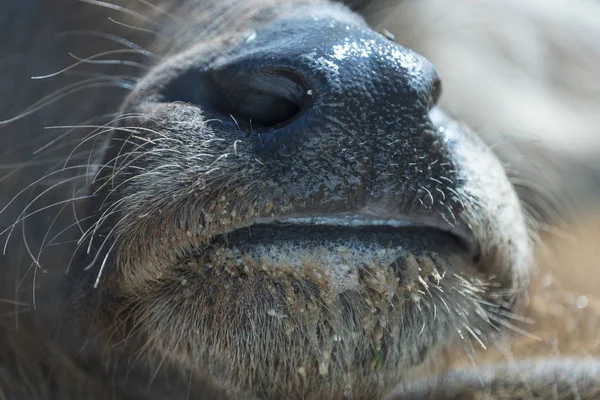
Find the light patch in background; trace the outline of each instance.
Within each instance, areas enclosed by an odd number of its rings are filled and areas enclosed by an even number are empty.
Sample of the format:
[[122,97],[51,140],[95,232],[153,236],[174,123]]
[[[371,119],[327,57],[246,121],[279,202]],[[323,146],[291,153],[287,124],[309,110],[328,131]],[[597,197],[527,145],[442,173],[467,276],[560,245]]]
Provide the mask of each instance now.
[[591,0],[415,0],[395,1],[384,0],[371,2],[365,11],[368,21],[379,29],[385,29],[393,33],[397,42],[422,54],[431,60],[439,70],[443,83],[443,93],[441,104],[445,110],[488,137],[537,144],[600,165],[596,158],[600,151],[600,2]]

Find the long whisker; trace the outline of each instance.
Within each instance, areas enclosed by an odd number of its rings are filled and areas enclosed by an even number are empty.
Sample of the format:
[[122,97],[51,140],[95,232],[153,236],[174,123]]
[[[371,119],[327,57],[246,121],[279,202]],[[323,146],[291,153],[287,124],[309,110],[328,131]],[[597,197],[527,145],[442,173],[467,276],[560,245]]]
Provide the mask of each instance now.
[[[46,206],[31,213],[24,215],[28,208],[33,204],[40,198],[53,189],[66,183],[73,182],[86,176],[82,174],[71,177],[65,179],[49,187],[43,191],[25,206],[23,210],[15,222],[4,230],[0,232],[0,235],[10,231],[6,240],[4,251],[4,255],[12,232],[18,223],[29,217],[42,211],[63,203],[65,201],[52,204],[53,205]],[[69,202],[81,199],[81,197],[65,200]],[[88,195],[83,197],[82,198],[86,198],[93,197],[92,195]]]
[[140,50],[136,49],[118,49],[114,50],[111,50],[99,53],[83,59],[76,56],[71,53],[67,53],[78,61],[60,70],[50,74],[38,76],[32,76],[31,79],[36,80],[46,79],[57,76],[78,66],[85,63],[91,63],[98,58],[109,55],[124,54],[144,54],[144,52]]
[[[40,249],[40,256],[44,249],[52,245],[56,244],[56,241],[59,237],[70,229],[76,226],[80,227],[81,222],[82,222],[93,219],[95,215],[92,215],[85,217],[77,220],[77,221],[70,224],[52,237],[44,246],[44,247]],[[74,243],[78,243],[78,240],[75,240]]]
[[25,307],[29,307],[33,306],[31,304],[16,300],[0,297],[0,303],[4,303],[14,305]]
[[[100,227],[108,218],[111,215],[117,213],[119,208],[121,204],[126,202],[133,195],[129,195],[121,198],[110,206],[104,212],[96,221],[81,237],[78,241],[78,247],[89,237],[90,239],[87,250],[88,255],[91,251],[91,249],[93,238],[96,232]],[[102,209],[103,205],[106,200],[106,197],[102,204],[99,208]]]
[[[80,126],[58,127],[51,126],[43,128],[46,130],[57,129],[68,129],[68,130],[51,141],[50,142],[34,151],[33,154],[36,155],[42,152],[46,149],[50,147],[57,142],[63,139],[70,134],[76,130]],[[90,123],[99,119],[109,118],[113,118],[119,115],[119,113],[109,113],[98,116],[94,117],[83,122],[81,126],[86,126]]]
[[129,66],[140,69],[144,70],[148,70],[149,68],[147,65],[133,61],[125,60],[112,59],[108,60],[92,60],[81,58],[71,53],[68,54],[76,60],[82,63],[102,65],[122,65]]
[[123,45],[131,49],[139,50],[141,55],[142,54],[148,58],[152,58],[156,57],[156,54],[144,48],[136,43],[116,35],[111,34],[104,32],[99,31],[81,30],[74,30],[72,31],[67,31],[57,34],[57,36],[76,35],[85,35],[97,37],[106,39]]
[[[17,174],[21,171],[27,168],[31,168],[40,166],[45,165],[52,164],[48,170],[53,170],[60,165],[61,165],[64,160],[64,156],[57,157],[47,158],[37,160],[33,160],[18,164],[13,164],[13,169],[0,178],[0,183],[4,181],[9,179]],[[60,147],[55,149],[56,150],[72,145],[72,142],[65,142],[67,143],[62,143]],[[87,154],[83,152],[81,153],[77,153],[73,155],[75,159]],[[43,186],[46,182],[46,181],[39,183]],[[47,182],[52,182],[48,178]]]
[[95,0],[79,0],[79,1],[90,4],[114,10],[141,20],[150,24],[157,27],[159,26],[159,24],[146,16],[142,14],[127,8],[114,4],[108,3],[103,1]]
[[59,173],[67,171],[81,168],[81,166],[71,166],[58,171],[54,171],[46,175],[31,183],[26,187],[19,192],[0,210],[0,215],[18,198],[24,193],[38,184],[44,180]]
[[[78,197],[74,198],[71,198],[57,202],[41,208],[37,210],[25,215],[17,220],[13,225],[11,225],[0,233],[1,235],[9,231],[13,231],[17,224],[33,215],[37,214],[41,212],[56,206],[75,201],[92,198],[95,195],[86,195]],[[3,254],[6,254],[6,252],[8,241],[3,250]],[[81,179],[81,176],[76,177]]]
[[[83,270],[86,271],[92,268],[98,259],[104,247],[112,237],[113,232],[118,228],[120,224],[124,219],[126,217],[123,217],[120,221],[115,224],[106,236],[105,238],[96,252],[96,253],[93,259]],[[111,249],[113,248],[116,243],[116,241],[111,245]],[[89,254],[89,250],[88,248],[88,252]]]
[[[34,271],[32,289],[32,299],[33,309],[36,310],[36,292],[37,270],[42,268],[38,260],[34,255],[29,245],[27,238],[25,226],[25,221],[23,221],[21,225],[23,226],[21,230],[23,239],[23,243],[25,247],[27,252],[33,261],[33,262],[28,269],[35,268]],[[34,266],[34,264],[38,267],[36,269]]]
[[[59,232],[53,237],[48,241],[47,240],[48,237],[52,228],[58,220],[59,217],[69,203],[65,203],[61,208],[55,217],[50,226],[47,230],[41,243],[38,252],[37,260],[39,260],[44,250],[53,244],[57,238],[76,225],[81,231],[83,233],[80,223],[83,221],[93,218],[93,216],[90,216],[80,219],[75,215],[75,223],[70,224]],[[75,197],[75,193],[73,193],[73,197]],[[76,203],[72,203],[73,205]]]
[[154,4],[153,4],[146,0],[136,0],[139,2],[146,5],[147,6],[166,15],[176,22],[177,22],[181,19],[180,18],[166,10]]
[[132,86],[139,82],[140,78],[139,76],[119,74],[105,73],[96,71],[82,70],[71,70],[64,73],[65,76],[69,76],[89,78],[104,78],[107,80],[114,82],[121,83],[125,85]]
[[[108,131],[121,129],[122,128],[114,127],[108,129],[112,124],[129,118],[137,118],[141,116],[140,114],[125,114],[113,113],[105,115],[108,116],[106,117],[115,115],[117,117],[103,125],[92,125],[88,123],[93,120],[88,120],[79,125],[70,125],[48,126],[43,129],[49,130],[62,129],[70,129],[61,136],[62,137],[78,129],[89,129],[94,128],[94,130],[87,135],[83,140],[84,142],[88,140],[98,136],[99,131],[105,129]],[[79,142],[78,146],[72,150],[70,155],[67,160],[64,164],[65,166],[68,164],[68,159],[73,155],[77,148],[83,144],[82,142]]]
[[111,17],[108,17],[109,21],[110,21],[120,26],[121,26],[134,30],[138,31],[143,32],[157,36],[158,36],[162,35],[158,32],[150,29],[134,26],[118,21]]
[[94,289],[97,289],[99,285],[101,278],[103,272],[106,265],[108,259],[110,255],[117,243],[116,242],[112,244],[112,245],[107,252],[107,253],[102,263],[97,276],[96,280],[94,284]]
[[[133,131],[129,128],[115,127],[106,126],[106,129],[99,131],[92,135],[91,134],[79,143],[72,151],[66,159],[64,165],[66,166],[76,150],[87,142],[96,138],[101,135],[115,131],[120,131],[133,133],[137,133],[139,132]],[[126,139],[125,143],[129,143],[133,144],[135,143],[127,141]],[[144,130],[148,128],[140,128],[140,130]]]
[[47,106],[60,100],[69,95],[88,89],[100,87],[114,87],[129,90],[133,90],[133,85],[129,85],[119,82],[115,82],[103,77],[99,78],[93,78],[68,85],[45,97],[16,116],[6,120],[0,121],[0,125],[7,125],[31,115]]

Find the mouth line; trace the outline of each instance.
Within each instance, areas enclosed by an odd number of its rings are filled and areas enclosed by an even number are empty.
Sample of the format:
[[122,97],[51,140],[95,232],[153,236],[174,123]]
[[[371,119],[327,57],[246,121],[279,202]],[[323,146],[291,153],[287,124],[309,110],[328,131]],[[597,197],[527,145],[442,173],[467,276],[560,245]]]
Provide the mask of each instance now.
[[351,234],[355,236],[397,233],[407,234],[411,232],[424,231],[434,232],[451,236],[463,247],[472,259],[476,260],[479,256],[479,244],[469,229],[460,224],[452,224],[441,218],[422,216],[404,216],[382,213],[365,213],[304,214],[285,216],[259,217],[245,224],[236,226],[220,235],[230,245],[235,244],[239,237],[252,238],[252,232],[259,231],[263,233],[270,230],[274,232],[267,241],[283,239],[282,232],[300,232],[317,234],[322,239],[330,236],[332,240],[339,237],[338,233]]

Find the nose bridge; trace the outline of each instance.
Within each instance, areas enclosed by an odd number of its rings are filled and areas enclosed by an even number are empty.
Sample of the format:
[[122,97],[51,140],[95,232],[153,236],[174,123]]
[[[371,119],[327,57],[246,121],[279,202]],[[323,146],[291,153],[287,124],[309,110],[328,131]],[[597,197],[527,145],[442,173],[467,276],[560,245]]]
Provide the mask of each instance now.
[[249,58],[264,66],[269,65],[295,70],[310,78],[316,86],[325,101],[341,97],[347,100],[350,96],[363,104],[396,103],[405,108],[417,108],[430,98],[432,87],[437,81],[437,73],[431,63],[420,55],[399,45],[363,26],[332,20],[318,20],[308,19],[300,23],[295,20],[293,25],[287,21],[273,24],[266,29],[253,36],[242,53],[245,63],[249,63]]
[[297,148],[318,132],[320,139],[343,140],[339,135],[351,135],[363,142],[374,142],[378,135],[399,136],[416,133],[411,128],[417,119],[420,123],[426,119],[438,80],[436,71],[430,62],[416,53],[399,45],[363,26],[334,20],[317,20],[308,17],[305,21],[282,21],[270,24],[267,28],[251,36],[235,60],[229,60],[227,64],[234,67],[271,69],[282,75],[289,72],[305,82],[300,84],[310,105],[304,117],[288,126],[262,133],[257,151],[262,155],[272,152],[273,148]]
[[330,46],[330,50],[324,49],[325,56],[333,66],[341,84],[345,99],[350,97],[366,106],[370,105],[378,108],[373,110],[378,113],[386,111],[386,104],[397,110],[396,115],[403,113],[410,113],[425,106],[429,100],[432,85],[437,79],[436,71],[426,59],[410,50],[395,44],[371,31],[362,30],[345,36],[343,40]]

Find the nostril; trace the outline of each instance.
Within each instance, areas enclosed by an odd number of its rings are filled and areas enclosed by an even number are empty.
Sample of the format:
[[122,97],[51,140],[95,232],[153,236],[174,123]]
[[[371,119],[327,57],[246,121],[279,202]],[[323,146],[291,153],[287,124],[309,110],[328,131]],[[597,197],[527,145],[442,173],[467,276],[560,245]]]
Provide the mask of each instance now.
[[172,81],[163,92],[163,101],[170,102],[182,101],[198,105],[207,113],[214,114],[218,117],[228,118],[232,117],[243,123],[249,123],[253,126],[273,127],[288,123],[295,119],[312,101],[312,91],[301,75],[289,70],[278,68],[265,68],[240,71],[239,65],[215,70],[197,70],[189,71]]
[[300,77],[296,76],[288,71],[267,69],[258,71],[251,74],[234,79],[218,79],[221,86],[221,92],[224,96],[220,112],[226,112],[238,117],[249,120],[256,124],[268,127],[279,125],[291,121],[300,111],[306,103],[305,98],[306,91]]

